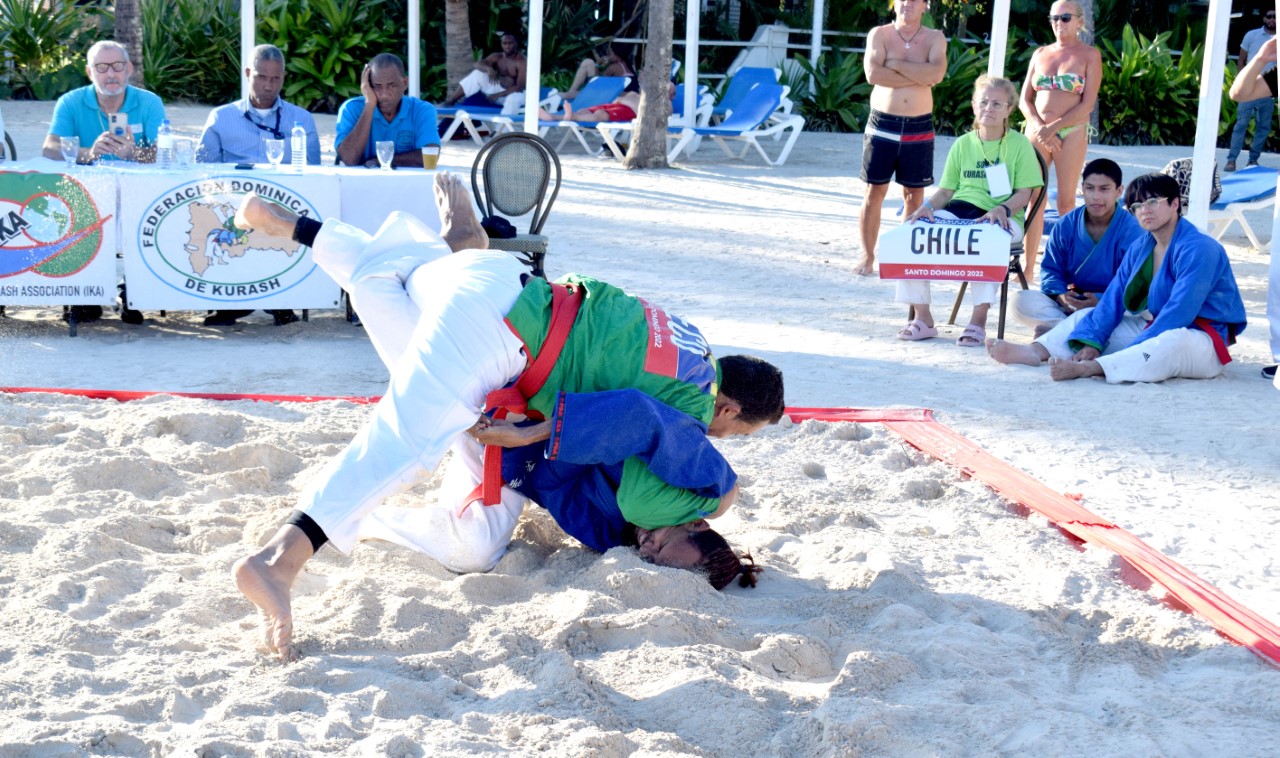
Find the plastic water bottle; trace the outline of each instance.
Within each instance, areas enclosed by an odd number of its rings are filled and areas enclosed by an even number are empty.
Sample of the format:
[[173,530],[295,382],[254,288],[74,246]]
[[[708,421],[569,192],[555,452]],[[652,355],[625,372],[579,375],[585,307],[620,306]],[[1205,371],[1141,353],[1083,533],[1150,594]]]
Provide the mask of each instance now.
[[156,162],[159,168],[166,169],[172,168],[174,148],[174,139],[172,130],[168,119],[164,119],[158,129],[156,144],[157,149],[156,156]]
[[306,162],[306,131],[296,120],[291,132],[290,148],[291,150],[291,165],[294,171],[301,172]]

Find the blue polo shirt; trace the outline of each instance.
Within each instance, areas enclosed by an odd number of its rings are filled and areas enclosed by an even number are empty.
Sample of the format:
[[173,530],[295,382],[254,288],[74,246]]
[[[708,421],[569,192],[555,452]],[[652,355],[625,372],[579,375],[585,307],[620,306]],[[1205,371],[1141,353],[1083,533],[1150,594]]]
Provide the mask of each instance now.
[[[61,137],[78,137],[82,147],[89,148],[108,128],[107,114],[101,111],[93,85],[87,85],[62,95],[56,102],[49,134]],[[133,131],[135,146],[148,147],[154,144],[159,126],[165,117],[164,107],[160,97],[149,91],[127,85],[120,112],[127,115],[130,130]],[[101,160],[116,160],[115,156],[103,155]]]
[[246,98],[214,109],[209,115],[195,155],[196,162],[268,164],[264,141],[268,139],[281,139],[285,142],[283,165],[292,162],[291,130],[296,122],[306,130],[306,164],[319,165],[322,159],[318,133],[312,114],[301,108],[278,97],[264,119],[254,110]]
[[[375,142],[380,141],[394,141],[396,153],[408,152],[418,149],[425,145],[438,145],[440,140],[437,128],[437,118],[435,106],[412,96],[403,96],[399,111],[392,121],[388,122],[380,110],[375,108],[368,140],[364,147],[361,163],[373,159],[376,154]],[[358,96],[345,101],[339,111],[336,128],[335,150],[354,128],[365,106],[365,97]]]

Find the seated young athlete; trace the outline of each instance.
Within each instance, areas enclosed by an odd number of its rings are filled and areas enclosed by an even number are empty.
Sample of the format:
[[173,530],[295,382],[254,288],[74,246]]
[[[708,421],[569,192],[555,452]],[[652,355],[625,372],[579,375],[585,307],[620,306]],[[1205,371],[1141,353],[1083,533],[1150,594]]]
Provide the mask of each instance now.
[[[381,358],[393,369],[390,387],[353,443],[300,495],[300,508],[262,549],[235,564],[236,586],[263,611],[266,645],[286,659],[294,658],[289,588],[305,563],[326,540],[347,553],[364,532],[366,518],[390,495],[411,485],[437,465],[447,449],[492,426],[488,419],[477,420],[490,392],[542,372],[541,386],[519,387],[530,411],[551,422],[558,436],[565,427],[566,394],[636,389],[676,411],[672,418],[704,434],[683,434],[679,448],[650,445],[648,463],[635,457],[624,459],[616,486],[617,506],[627,521],[648,532],[639,541],[652,541],[657,530],[721,514],[736,498],[736,476],[705,437],[752,433],[782,415],[782,381],[776,369],[764,377],[765,387],[741,386],[774,402],[744,404],[716,389],[736,383],[712,358],[700,333],[686,322],[596,279],[568,277],[577,292],[528,276],[520,262],[505,253],[469,249],[450,256],[450,249],[487,242],[458,179],[442,175],[438,182],[444,240],[404,214],[393,214],[375,239],[338,221],[317,222],[249,196],[237,215],[237,224],[281,236],[289,234],[313,248],[314,259],[351,294]],[[506,546],[522,496],[507,488],[499,505],[466,507],[448,522],[466,551],[445,561],[454,570],[488,570],[496,560],[492,545]],[[683,455],[685,460],[668,470],[656,462]],[[577,315],[561,305],[577,300]],[[475,466],[475,450],[465,457]],[[749,409],[768,408],[761,416]]]

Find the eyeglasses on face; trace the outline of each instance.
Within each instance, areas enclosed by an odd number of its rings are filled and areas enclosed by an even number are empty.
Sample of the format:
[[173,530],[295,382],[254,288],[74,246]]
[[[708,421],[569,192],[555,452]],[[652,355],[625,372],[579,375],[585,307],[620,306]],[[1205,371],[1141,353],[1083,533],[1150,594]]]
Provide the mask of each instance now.
[[1050,14],[1049,19],[1051,23],[1055,23],[1059,22],[1066,23],[1070,23],[1076,16],[1076,14],[1070,13],[1063,13],[1065,14],[1051,15]]
[[98,73],[105,73],[109,70],[117,72],[123,72],[127,64],[125,61],[117,61],[109,63],[97,63],[92,65]]
[[1161,202],[1168,201],[1168,198],[1161,197],[1157,196],[1129,205],[1128,209],[1132,214],[1137,215],[1139,211],[1144,209],[1153,211],[1160,206]]
[[1005,109],[1009,105],[1003,101],[982,99],[977,102],[979,109],[988,109],[999,112]]
[[1269,19],[1275,19],[1276,17],[1276,13],[1274,12],[1269,12],[1264,15],[1264,18]]

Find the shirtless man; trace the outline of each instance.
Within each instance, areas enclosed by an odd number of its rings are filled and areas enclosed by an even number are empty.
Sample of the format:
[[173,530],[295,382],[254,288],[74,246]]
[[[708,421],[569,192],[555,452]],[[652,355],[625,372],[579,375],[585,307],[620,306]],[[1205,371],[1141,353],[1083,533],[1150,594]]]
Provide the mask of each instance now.
[[490,106],[501,104],[504,114],[512,114],[523,108],[527,69],[527,59],[518,49],[518,40],[514,34],[504,33],[501,39],[502,51],[486,57],[477,63],[475,69],[460,81],[458,87],[443,104],[447,107],[457,105]]
[[870,101],[871,111],[864,134],[861,179],[867,186],[859,222],[864,259],[854,268],[855,275],[872,275],[883,204],[892,178],[902,186],[905,205],[904,217],[912,215],[923,202],[923,189],[933,183],[934,143],[932,86],[940,82],[946,73],[946,39],[940,31],[921,27],[928,0],[894,0],[895,22],[874,28],[868,36],[864,67],[867,80],[874,85]]

